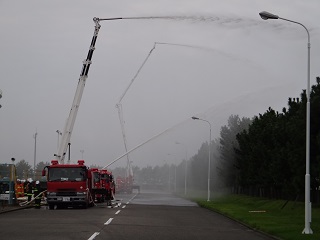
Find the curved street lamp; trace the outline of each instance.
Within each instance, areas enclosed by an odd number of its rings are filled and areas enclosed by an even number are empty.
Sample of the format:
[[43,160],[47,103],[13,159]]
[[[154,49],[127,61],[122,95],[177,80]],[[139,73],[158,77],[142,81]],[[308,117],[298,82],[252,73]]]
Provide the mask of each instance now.
[[208,192],[207,201],[210,201],[210,170],[211,166],[210,168],[211,156],[211,123],[209,121],[196,117],[193,116],[192,119],[194,120],[198,120],[206,122],[209,124],[210,131],[209,138],[209,150],[208,167],[208,190],[207,190]]
[[260,17],[265,20],[272,19],[279,19],[290,22],[300,25],[306,30],[308,38],[308,42],[307,46],[308,52],[308,58],[307,63],[308,61],[307,70],[307,91],[306,89],[307,104],[306,109],[307,107],[306,120],[306,164],[305,185],[305,227],[303,231],[301,232],[304,234],[312,234],[313,232],[310,227],[311,219],[311,213],[310,190],[310,175],[309,171],[310,167],[310,50],[311,46],[310,41],[310,35],[308,29],[302,24],[298,22],[283,18],[265,11],[259,13]]

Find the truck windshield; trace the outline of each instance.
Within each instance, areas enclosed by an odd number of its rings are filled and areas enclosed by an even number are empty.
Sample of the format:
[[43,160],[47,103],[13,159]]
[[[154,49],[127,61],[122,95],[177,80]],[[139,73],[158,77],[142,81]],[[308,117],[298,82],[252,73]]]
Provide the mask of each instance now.
[[101,179],[105,181],[107,183],[109,183],[109,175],[107,174],[101,174]]
[[84,181],[86,178],[86,169],[84,168],[75,168],[69,167],[67,168],[49,168],[48,175],[48,181]]

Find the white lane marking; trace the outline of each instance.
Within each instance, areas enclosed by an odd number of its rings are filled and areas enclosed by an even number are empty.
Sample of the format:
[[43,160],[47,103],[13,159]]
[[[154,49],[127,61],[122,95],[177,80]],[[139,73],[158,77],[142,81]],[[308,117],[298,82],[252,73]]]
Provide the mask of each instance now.
[[122,208],[124,209],[126,206],[125,204]]
[[107,222],[104,223],[104,225],[109,225],[113,219],[114,218],[110,218]]
[[139,194],[137,193],[126,203],[129,204],[129,202],[130,202]]
[[96,232],[87,240],[94,240],[96,236],[97,236],[101,233],[100,232]]
[[125,203],[128,205],[129,203],[130,202]]
[[118,210],[115,214],[117,214],[115,215],[119,214],[121,210]]

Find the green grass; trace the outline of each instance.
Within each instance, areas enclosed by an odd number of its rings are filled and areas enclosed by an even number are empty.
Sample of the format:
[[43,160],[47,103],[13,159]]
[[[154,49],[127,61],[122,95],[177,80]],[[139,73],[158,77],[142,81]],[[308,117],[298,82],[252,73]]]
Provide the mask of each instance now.
[[239,221],[253,228],[272,235],[284,240],[311,240],[320,239],[320,207],[312,207],[312,219],[311,228],[314,234],[302,234],[304,227],[304,202],[289,202],[283,207],[286,202],[285,200],[272,200],[260,198],[256,198],[243,195],[228,195],[208,202],[202,199],[195,200],[200,206],[218,212],[231,218]]

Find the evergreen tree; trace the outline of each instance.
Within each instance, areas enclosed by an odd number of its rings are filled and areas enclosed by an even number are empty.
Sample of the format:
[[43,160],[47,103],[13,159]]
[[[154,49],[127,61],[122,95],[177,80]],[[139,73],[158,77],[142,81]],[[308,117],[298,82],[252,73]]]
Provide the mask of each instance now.
[[228,119],[228,124],[221,127],[220,134],[220,149],[221,160],[217,167],[219,169],[218,173],[220,177],[224,183],[227,187],[233,187],[237,185],[237,177],[238,167],[236,162],[235,153],[235,149],[239,148],[238,140],[237,142],[236,135],[246,129],[247,129],[251,121],[249,118],[244,118],[240,119],[239,115],[231,115]]
[[18,178],[23,179],[32,178],[33,176],[33,171],[31,165],[23,159],[21,160],[15,164],[16,168],[17,179]]

